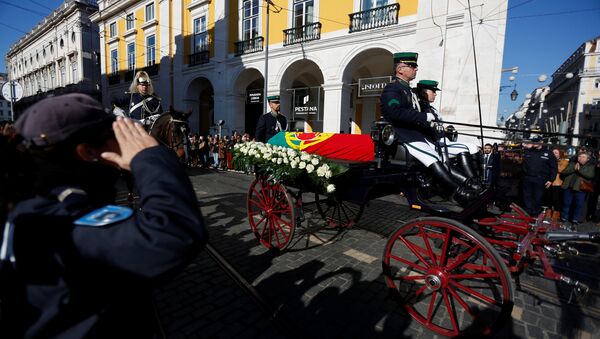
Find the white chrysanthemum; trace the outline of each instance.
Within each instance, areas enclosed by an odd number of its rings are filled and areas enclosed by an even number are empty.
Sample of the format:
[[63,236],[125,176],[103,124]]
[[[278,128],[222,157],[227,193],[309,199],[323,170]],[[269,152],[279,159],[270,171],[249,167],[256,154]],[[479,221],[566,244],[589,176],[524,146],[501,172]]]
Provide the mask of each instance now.
[[305,153],[302,153],[300,157],[300,160],[305,161],[309,160],[309,155]]
[[306,163],[303,161],[301,161],[298,166],[298,168],[303,169],[306,167]]
[[277,163],[277,158],[273,158],[270,160],[274,163]]
[[254,156],[255,158],[260,159],[262,157],[259,153],[255,153]]
[[299,162],[293,161],[290,162],[290,167],[294,169],[297,167],[298,163]]
[[320,166],[317,170],[316,172],[319,177],[323,177],[325,175],[326,171],[323,166]]
[[277,158],[276,161],[278,165],[282,164],[283,161],[282,158]]
[[314,157],[311,161],[312,164],[316,166],[317,165],[319,164],[319,159],[315,158]]
[[284,164],[288,164],[289,162],[287,158],[282,158],[282,160]]
[[331,184],[327,185],[326,189],[328,193],[330,193],[334,192],[336,188],[335,189],[335,185]]
[[315,168],[312,164],[308,164],[306,167],[306,169],[307,173],[311,173],[313,172]]
[[328,170],[329,171],[326,171],[324,176],[328,179],[331,178],[332,174],[332,172]]

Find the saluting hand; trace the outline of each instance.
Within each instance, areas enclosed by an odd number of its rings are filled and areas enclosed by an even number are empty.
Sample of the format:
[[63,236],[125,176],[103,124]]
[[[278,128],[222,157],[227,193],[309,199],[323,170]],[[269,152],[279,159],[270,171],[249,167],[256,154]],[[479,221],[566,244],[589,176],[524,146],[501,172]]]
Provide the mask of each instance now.
[[105,152],[101,154],[102,158],[115,163],[121,168],[126,170],[130,170],[131,160],[140,152],[145,149],[159,145],[157,141],[145,131],[142,125],[127,118],[118,117],[113,126],[115,137],[120,147],[120,153],[110,152]]

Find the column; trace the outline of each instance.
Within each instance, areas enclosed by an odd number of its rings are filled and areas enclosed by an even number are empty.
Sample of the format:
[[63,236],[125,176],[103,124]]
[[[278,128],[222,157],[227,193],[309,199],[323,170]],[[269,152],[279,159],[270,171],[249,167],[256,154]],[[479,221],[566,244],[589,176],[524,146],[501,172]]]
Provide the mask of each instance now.
[[344,83],[327,83],[322,86],[324,90],[323,119],[323,132],[327,132],[340,133],[341,130],[349,134],[349,129],[348,125],[350,116],[350,100],[351,90],[350,86]]

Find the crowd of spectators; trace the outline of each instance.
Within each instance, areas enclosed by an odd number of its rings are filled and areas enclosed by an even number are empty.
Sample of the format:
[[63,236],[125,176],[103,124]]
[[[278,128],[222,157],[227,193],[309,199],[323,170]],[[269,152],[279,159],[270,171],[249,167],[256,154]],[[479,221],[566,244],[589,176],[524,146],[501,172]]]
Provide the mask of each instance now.
[[222,170],[233,170],[233,149],[236,143],[250,141],[251,137],[248,133],[240,134],[235,130],[231,135],[225,135],[219,136],[219,134],[203,136],[197,133],[189,135],[190,144],[190,149],[189,149],[186,163],[188,167],[208,168]]

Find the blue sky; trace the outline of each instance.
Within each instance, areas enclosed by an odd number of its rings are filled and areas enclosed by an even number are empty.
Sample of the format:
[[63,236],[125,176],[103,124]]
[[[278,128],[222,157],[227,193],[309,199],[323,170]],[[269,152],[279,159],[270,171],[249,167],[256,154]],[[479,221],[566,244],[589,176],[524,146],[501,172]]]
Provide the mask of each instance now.
[[[536,87],[548,84],[551,79],[551,74],[584,42],[600,35],[600,0],[509,0],[508,5],[508,14],[503,61],[503,68],[519,67],[515,82],[519,97],[516,102],[511,102],[509,95],[513,87],[506,87],[500,93],[498,109],[499,114],[503,114],[505,109],[508,115],[516,110],[526,95]],[[62,3],[62,0],[0,0],[0,72],[6,72],[4,58],[10,46],[31,29],[48,14]],[[510,73],[503,73],[501,86],[511,86],[515,83],[508,80]],[[549,80],[541,84],[537,81],[539,74],[546,74]]]

